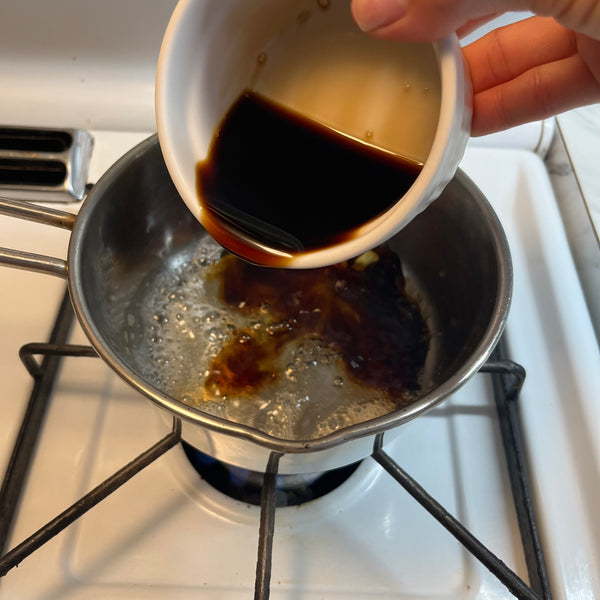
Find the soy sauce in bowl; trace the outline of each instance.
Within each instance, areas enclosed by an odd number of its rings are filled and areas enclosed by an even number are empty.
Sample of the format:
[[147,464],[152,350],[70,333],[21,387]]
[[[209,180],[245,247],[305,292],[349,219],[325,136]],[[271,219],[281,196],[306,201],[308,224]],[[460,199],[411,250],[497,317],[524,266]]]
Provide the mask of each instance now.
[[292,256],[334,245],[354,238],[363,226],[389,209],[406,193],[419,175],[422,165],[319,124],[252,91],[245,91],[227,112],[213,138],[208,157],[196,165],[198,198],[203,209],[203,224],[210,234],[227,249],[249,261],[268,266],[288,267]]

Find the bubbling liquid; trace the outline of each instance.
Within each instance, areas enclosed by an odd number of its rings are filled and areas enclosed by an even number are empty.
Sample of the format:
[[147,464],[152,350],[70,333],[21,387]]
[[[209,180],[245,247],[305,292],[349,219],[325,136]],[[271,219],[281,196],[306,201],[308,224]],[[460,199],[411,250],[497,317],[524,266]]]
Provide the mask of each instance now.
[[404,295],[404,281],[397,257],[388,249],[379,249],[348,263],[306,272],[257,268],[228,254],[206,235],[196,244],[171,259],[175,266],[152,281],[131,304],[142,309],[139,318],[127,315],[124,335],[130,352],[139,355],[145,379],[179,401],[228,420],[251,426],[277,438],[303,440],[317,439],[344,427],[384,415],[410,402],[419,393],[421,373],[428,347],[428,332],[417,306]]

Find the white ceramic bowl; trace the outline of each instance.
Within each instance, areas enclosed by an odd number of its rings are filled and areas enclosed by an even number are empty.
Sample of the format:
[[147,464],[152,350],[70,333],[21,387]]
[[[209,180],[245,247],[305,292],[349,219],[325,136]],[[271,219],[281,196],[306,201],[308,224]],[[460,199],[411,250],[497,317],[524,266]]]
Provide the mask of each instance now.
[[[203,211],[197,195],[196,164],[206,158],[215,132],[228,109],[245,89],[260,89],[263,83],[268,92],[273,78],[261,72],[262,64],[272,65],[278,62],[271,57],[281,55],[280,48],[295,47],[286,73],[292,73],[305,56],[320,56],[324,74],[321,84],[307,95],[318,112],[319,102],[335,116],[336,110],[329,91],[325,91],[328,73],[345,73],[349,65],[336,66],[332,72],[327,63],[337,50],[326,46],[334,39],[342,40],[336,48],[351,56],[345,49],[352,36],[365,36],[352,24],[348,0],[186,0],[180,0],[167,27],[160,53],[156,84],[156,115],[159,141],[168,170],[183,200],[199,221],[203,223]],[[458,40],[453,36],[429,47],[439,82],[439,115],[435,115],[431,136],[421,173],[406,194],[391,208],[365,225],[354,238],[337,245],[303,253],[286,260],[284,266],[295,268],[313,268],[336,263],[358,255],[390,238],[436,198],[453,176],[461,159],[469,136],[471,119],[471,89]],[[379,118],[382,114],[390,123],[379,128],[388,131],[401,119],[403,95],[387,73],[387,88],[382,88],[370,98],[367,112]],[[394,51],[402,52],[410,58],[415,46],[392,42]],[[292,97],[299,86],[297,81],[287,86],[285,93]],[[333,90],[341,89],[346,99],[351,95],[343,87],[347,82],[333,85]],[[300,69],[299,81],[311,81]],[[407,69],[421,69],[405,59]],[[396,150],[393,139],[387,146],[389,150]],[[402,86],[400,74],[396,82]],[[322,91],[324,100],[318,98]]]

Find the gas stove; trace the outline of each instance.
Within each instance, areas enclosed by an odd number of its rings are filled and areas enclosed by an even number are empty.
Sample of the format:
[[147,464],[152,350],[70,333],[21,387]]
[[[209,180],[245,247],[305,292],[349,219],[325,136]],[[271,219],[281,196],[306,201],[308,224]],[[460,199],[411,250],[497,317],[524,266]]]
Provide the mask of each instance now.
[[[525,384],[508,409],[496,406],[494,375],[479,373],[453,397],[429,413],[403,426],[396,439],[379,447],[335,488],[317,499],[265,512],[247,498],[233,499],[196,472],[183,448],[151,403],[123,383],[101,360],[88,355],[63,357],[35,445],[32,462],[11,522],[5,552],[13,549],[155,444],[168,440],[156,460],[11,569],[0,582],[0,598],[246,598],[250,597],[299,598],[486,598],[531,597],[592,598],[600,596],[596,505],[600,494],[600,450],[596,433],[600,410],[596,391],[600,382],[600,355],[544,163],[530,149],[469,147],[461,166],[491,201],[504,226],[513,256],[514,295],[499,364],[507,357],[525,367]],[[0,369],[3,383],[1,461],[7,466],[32,387],[40,387],[21,363],[17,353],[24,344],[47,341],[61,301],[66,322],[71,319],[64,281],[49,276],[2,268]],[[64,232],[2,217],[2,245],[64,257],[69,236]],[[89,178],[92,183],[110,163],[146,134],[95,131]],[[473,549],[483,555],[483,564],[437,521],[454,524],[454,518],[476,538]],[[523,435],[523,444],[506,455],[502,434],[505,409],[517,416],[517,428],[507,435]],[[525,493],[513,491],[514,460],[522,460],[530,480]],[[266,520],[274,519],[272,549],[264,555],[262,529]],[[76,322],[65,341],[84,346],[88,343]],[[435,499],[433,516],[415,500],[422,491],[430,511],[429,495]],[[521,524],[531,508],[535,521]],[[66,207],[76,213],[79,204],[71,201]],[[45,350],[29,346],[32,356]],[[503,562],[487,561],[488,552]],[[521,579],[535,590],[519,587]]]
[[[600,597],[600,525],[597,508],[600,498],[600,352],[542,153],[550,143],[552,127],[543,122],[471,143],[460,166],[478,185],[496,210],[508,237],[514,268],[514,296],[500,353],[451,398],[427,414],[402,426],[395,440],[378,439],[372,455],[330,484],[331,489],[316,499],[274,509],[274,468],[264,477],[262,508],[247,496],[234,498],[218,488],[206,471],[199,475],[173,429],[147,400],[122,382],[87,346],[87,340],[72,315],[63,279],[0,267],[0,382],[0,468],[22,482],[5,482],[0,501],[0,533],[7,533],[1,559],[0,600],[131,598],[154,600],[272,598],[306,600],[345,598],[522,598],[591,599]],[[24,0],[6,5],[0,25],[0,70],[5,84],[0,100],[0,121],[9,126],[50,127],[87,130],[93,139],[86,182],[93,185],[113,162],[154,131],[152,93],[158,44],[175,1],[88,2]],[[0,216],[0,245],[65,258],[69,235],[66,231]],[[24,434],[31,465],[11,461],[15,444]],[[70,344],[67,356],[44,358],[48,341]],[[60,207],[76,214],[81,201],[68,197]],[[22,352],[34,375],[28,372],[18,355]],[[80,516],[62,530],[66,510],[67,520]]]

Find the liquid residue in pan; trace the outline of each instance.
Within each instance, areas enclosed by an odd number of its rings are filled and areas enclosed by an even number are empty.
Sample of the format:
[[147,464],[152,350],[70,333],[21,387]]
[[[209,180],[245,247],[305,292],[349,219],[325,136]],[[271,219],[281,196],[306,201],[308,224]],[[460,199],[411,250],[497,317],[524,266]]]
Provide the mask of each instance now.
[[429,343],[428,330],[418,305],[405,294],[405,283],[398,257],[384,246],[345,264],[307,271],[271,269],[253,266],[225,252],[207,235],[169,259],[169,268],[152,274],[140,288],[126,317],[125,342],[142,375],[153,385],[182,402],[234,422],[249,425],[275,437],[287,439],[316,439],[343,427],[381,416],[411,402],[418,393]]

